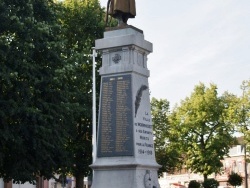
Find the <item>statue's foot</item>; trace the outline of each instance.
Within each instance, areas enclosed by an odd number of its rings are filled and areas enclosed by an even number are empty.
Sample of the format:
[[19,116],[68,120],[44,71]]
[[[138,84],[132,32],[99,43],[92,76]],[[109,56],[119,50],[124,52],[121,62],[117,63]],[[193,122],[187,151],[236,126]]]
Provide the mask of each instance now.
[[127,23],[121,22],[118,24],[118,27],[126,27],[127,25]]
[[123,16],[121,16],[117,18],[118,22],[118,27],[125,27],[127,25],[126,21],[123,21],[125,20],[121,17]]

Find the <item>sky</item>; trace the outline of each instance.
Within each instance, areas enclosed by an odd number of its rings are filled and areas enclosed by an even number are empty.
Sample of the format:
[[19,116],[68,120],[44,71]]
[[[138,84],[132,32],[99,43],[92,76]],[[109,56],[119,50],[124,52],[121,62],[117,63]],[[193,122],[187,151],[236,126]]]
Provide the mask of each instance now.
[[[153,52],[148,55],[148,68],[150,71],[149,84],[151,96],[160,99],[167,99],[171,106],[190,96],[195,86],[201,82],[208,86],[212,83],[217,85],[219,95],[226,91],[240,96],[242,92],[240,89],[241,81],[250,79],[250,0],[136,0],[136,8],[137,14],[134,19],[129,19],[128,24],[143,30],[145,39],[153,44]],[[107,0],[100,0],[101,6],[106,7]]]

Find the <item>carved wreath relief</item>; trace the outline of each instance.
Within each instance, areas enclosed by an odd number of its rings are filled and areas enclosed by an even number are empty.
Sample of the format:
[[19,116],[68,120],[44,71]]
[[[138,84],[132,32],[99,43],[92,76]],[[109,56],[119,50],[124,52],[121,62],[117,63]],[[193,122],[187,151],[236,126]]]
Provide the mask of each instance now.
[[115,54],[113,58],[112,56],[112,61],[116,64],[118,64],[119,63],[121,59],[121,55],[119,54]]

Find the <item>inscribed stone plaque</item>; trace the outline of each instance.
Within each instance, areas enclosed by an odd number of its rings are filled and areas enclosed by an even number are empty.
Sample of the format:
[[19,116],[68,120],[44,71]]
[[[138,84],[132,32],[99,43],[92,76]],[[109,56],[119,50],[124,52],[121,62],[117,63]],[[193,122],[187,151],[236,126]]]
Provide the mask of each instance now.
[[121,76],[116,76],[102,77],[101,100],[100,104],[99,123],[98,143],[97,154],[98,157],[104,157],[127,156],[134,156],[133,135],[133,123],[132,100],[131,79],[131,75],[119,75]]

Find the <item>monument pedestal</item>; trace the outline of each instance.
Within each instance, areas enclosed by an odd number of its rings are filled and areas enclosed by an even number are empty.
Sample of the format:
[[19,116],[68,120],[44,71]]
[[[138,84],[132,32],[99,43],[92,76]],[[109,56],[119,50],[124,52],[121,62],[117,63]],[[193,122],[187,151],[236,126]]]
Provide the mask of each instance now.
[[104,38],[96,41],[96,49],[102,52],[102,67],[100,68],[101,82],[101,90],[99,110],[98,135],[97,144],[97,154],[96,161],[90,166],[94,171],[92,188],[159,188],[157,171],[160,165],[156,164],[153,140],[153,136],[150,101],[148,81],[149,71],[147,68],[147,56],[152,50],[152,44],[144,39],[144,36],[142,31],[133,27],[126,27],[126,28],[108,31],[104,33]]

